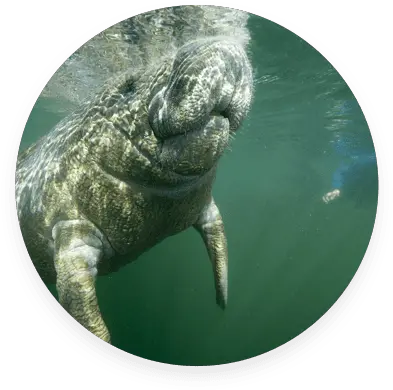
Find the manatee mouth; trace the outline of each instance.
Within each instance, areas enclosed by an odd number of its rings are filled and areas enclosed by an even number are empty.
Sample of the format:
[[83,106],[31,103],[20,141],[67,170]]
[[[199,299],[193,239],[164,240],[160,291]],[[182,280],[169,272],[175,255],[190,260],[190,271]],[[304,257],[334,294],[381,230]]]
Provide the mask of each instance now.
[[[177,113],[175,108],[168,103],[171,99],[168,93],[168,89],[164,88],[154,96],[149,107],[149,119],[150,125],[157,139],[162,141],[196,132],[203,132],[206,126],[208,126],[210,119],[220,117],[229,123],[232,119],[229,111],[230,105],[230,97],[225,97],[224,101],[212,107],[212,103],[202,109],[196,104],[189,103],[187,109],[183,109],[184,112]],[[232,125],[228,127],[234,132],[237,126]]]
[[165,128],[165,130],[162,128],[152,127],[153,132],[157,139],[163,144],[170,142],[180,142],[184,145],[184,139],[192,140],[196,137],[201,137],[206,141],[208,141],[210,137],[217,137],[226,132],[234,133],[236,129],[231,128],[231,123],[227,112],[225,110],[221,112],[213,111],[203,119],[199,125],[192,128],[183,128],[177,129]]
[[229,144],[230,132],[229,119],[216,115],[211,118],[206,126],[202,129],[192,131],[182,134],[177,134],[163,139],[160,157],[161,164],[169,169],[179,174],[186,175],[201,175],[207,172],[213,168]]

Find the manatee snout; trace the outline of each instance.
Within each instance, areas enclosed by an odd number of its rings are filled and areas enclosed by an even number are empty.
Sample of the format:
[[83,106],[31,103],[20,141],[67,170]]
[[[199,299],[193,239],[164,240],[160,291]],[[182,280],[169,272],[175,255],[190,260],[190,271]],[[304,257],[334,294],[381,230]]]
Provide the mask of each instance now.
[[174,61],[168,84],[161,89],[152,100],[149,109],[149,120],[154,132],[158,138],[164,138],[193,131],[201,130],[209,122],[211,115],[220,115],[229,119],[231,131],[235,131],[239,126],[241,121],[246,115],[250,105],[252,93],[252,73],[250,64],[242,45],[234,40],[211,38],[195,41],[184,45],[178,52]]
[[210,169],[215,163],[223,152],[228,142],[230,133],[238,129],[250,106],[252,94],[252,72],[250,64],[242,44],[233,39],[215,37],[198,40],[184,45],[178,52],[174,61],[168,82],[153,98],[149,107],[149,121],[156,137],[163,141],[162,158],[163,164],[180,173],[200,173]]

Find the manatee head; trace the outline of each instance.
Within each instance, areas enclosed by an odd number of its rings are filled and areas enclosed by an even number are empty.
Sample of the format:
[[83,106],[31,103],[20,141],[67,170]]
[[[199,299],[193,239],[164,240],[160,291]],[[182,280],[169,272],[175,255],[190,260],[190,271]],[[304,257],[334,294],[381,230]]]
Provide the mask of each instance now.
[[207,38],[190,42],[179,49],[169,68],[167,80],[155,88],[148,106],[148,118],[150,126],[161,147],[159,159],[164,168],[182,175],[201,175],[213,168],[228,145],[230,135],[238,129],[250,106],[253,85],[251,67],[241,44],[227,38]]
[[232,133],[237,130],[248,111],[252,99],[253,81],[251,67],[242,42],[232,37],[221,37],[199,38],[183,45],[173,53],[151,64],[145,69],[126,73],[102,93],[79,118],[87,118],[84,127],[93,129],[99,126],[101,130],[96,137],[85,136],[89,140],[87,153],[95,160],[108,172],[129,181],[151,187],[178,187],[183,184],[196,182],[202,177],[208,177],[210,171],[213,175],[218,161],[228,145]]
[[[79,157],[84,154],[111,174],[152,188],[158,185],[166,187],[194,181],[210,172],[214,173],[217,162],[227,146],[231,136],[239,127],[249,108],[253,90],[252,70],[245,50],[250,40],[250,35],[247,26],[248,14],[234,9],[211,6],[183,6],[159,9],[129,18],[103,31],[77,50],[59,69],[41,94],[50,101],[62,102],[61,106],[78,111],[67,119],[68,134],[82,132],[86,141],[78,151]],[[57,110],[57,106],[51,103],[52,110]]]
[[201,38],[188,42],[163,58],[155,61],[144,69],[130,70],[109,82],[109,86],[75,116],[78,120],[78,127],[85,131],[83,146],[77,151],[97,163],[108,173],[120,179],[154,189],[160,188],[179,188],[183,185],[187,186],[198,181],[203,177],[210,178],[214,175],[216,164],[228,145],[231,136],[240,126],[250,107],[253,89],[252,69],[243,44],[234,38],[217,36],[206,38]]

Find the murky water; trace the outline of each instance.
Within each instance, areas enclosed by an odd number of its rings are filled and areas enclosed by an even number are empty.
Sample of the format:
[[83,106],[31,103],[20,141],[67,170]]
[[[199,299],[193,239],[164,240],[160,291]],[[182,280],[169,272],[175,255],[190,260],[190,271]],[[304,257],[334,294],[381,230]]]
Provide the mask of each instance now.
[[[367,124],[354,96],[336,71],[318,52],[297,36],[275,24],[253,16],[249,22],[252,35],[251,54],[257,82],[254,101],[251,112],[219,166],[214,195],[225,222],[229,245],[230,267],[228,309],[224,312],[216,306],[212,272],[204,246],[198,234],[192,229],[168,239],[145,254],[136,262],[109,276],[98,278],[97,291],[102,313],[111,332],[113,345],[138,356],[166,363],[193,365],[219,364],[248,358],[270,350],[288,341],[309,327],[325,313],[343,292],[359,266],[368,244],[374,224],[377,200],[377,172],[375,163],[346,175],[342,195],[327,205],[322,200],[322,195],[332,190],[332,178],[339,165],[365,151],[372,154],[374,150]],[[46,101],[38,101],[27,124],[20,148],[24,148],[49,130],[61,118],[45,110]],[[349,140],[345,153],[340,153],[334,145],[337,138]]]

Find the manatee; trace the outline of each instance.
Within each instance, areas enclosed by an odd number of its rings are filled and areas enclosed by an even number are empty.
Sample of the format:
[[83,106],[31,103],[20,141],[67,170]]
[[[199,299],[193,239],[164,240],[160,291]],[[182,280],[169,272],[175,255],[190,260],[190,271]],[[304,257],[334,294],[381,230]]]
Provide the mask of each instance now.
[[[48,133],[18,156],[16,171],[16,202],[21,231],[29,254],[44,283],[56,283],[60,304],[84,327],[101,339],[110,342],[110,334],[101,315],[95,291],[95,281],[98,275],[106,275],[135,260],[143,253],[167,237],[193,227],[200,233],[212,264],[218,306],[226,308],[228,293],[228,264],[227,245],[222,216],[212,196],[212,189],[218,162],[249,110],[253,93],[253,73],[247,53],[246,27],[243,18],[239,29],[235,28],[234,17],[218,17],[243,14],[238,11],[214,7],[177,7],[156,11],[126,20],[111,28],[124,31],[111,44],[123,43],[140,49],[139,59],[143,66],[134,66],[114,73],[92,97],[87,98]],[[171,30],[172,34],[163,34],[166,40],[164,46],[152,39],[151,18],[163,22],[154,24]],[[124,63],[124,57],[115,56],[108,61]],[[103,41],[99,36],[93,41],[99,48]],[[202,18],[194,16],[195,9],[202,13]],[[79,51],[81,58],[86,47]]]

